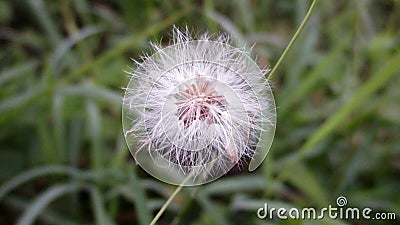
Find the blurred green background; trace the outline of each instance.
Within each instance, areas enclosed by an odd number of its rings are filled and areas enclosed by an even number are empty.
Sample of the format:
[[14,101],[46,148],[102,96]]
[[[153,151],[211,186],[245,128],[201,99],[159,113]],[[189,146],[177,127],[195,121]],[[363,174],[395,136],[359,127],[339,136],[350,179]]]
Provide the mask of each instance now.
[[[221,0],[173,1],[151,0],[92,1],[74,0],[25,0],[7,1],[1,0],[0,8],[0,224],[148,224],[176,187],[161,182],[151,177],[135,164],[125,144],[121,124],[121,98],[129,77],[122,71],[133,65],[131,58],[138,60],[142,52],[150,52],[149,40],[168,44],[173,23],[180,26],[187,25],[196,32],[226,32],[232,36],[234,46],[244,42],[249,46],[255,43],[253,50],[261,67],[274,65],[310,6],[311,0]],[[250,174],[245,168],[239,169],[212,183],[194,188],[185,188],[174,200],[160,220],[159,224],[400,224],[400,12],[400,0],[321,0],[307,27],[271,81],[278,109],[277,133],[268,157],[260,168]],[[336,206],[336,198],[342,195],[348,198],[348,206],[373,208],[374,212],[395,212],[397,220],[266,220],[257,219],[256,211],[266,203],[273,207],[319,207]]]

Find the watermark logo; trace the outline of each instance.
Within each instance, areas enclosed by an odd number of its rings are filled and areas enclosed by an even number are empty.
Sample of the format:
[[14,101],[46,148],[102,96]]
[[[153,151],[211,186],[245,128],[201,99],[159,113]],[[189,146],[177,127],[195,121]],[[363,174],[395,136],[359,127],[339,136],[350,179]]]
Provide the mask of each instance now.
[[343,196],[339,196],[336,200],[336,202],[337,206],[342,207],[343,207],[347,205],[347,198],[346,198]]
[[258,218],[263,219],[272,219],[277,218],[282,220],[291,219],[321,219],[325,218],[336,219],[350,220],[355,219],[378,220],[395,220],[397,215],[393,212],[373,212],[372,208],[367,207],[363,208],[351,207],[346,207],[348,203],[347,198],[343,196],[341,196],[336,199],[336,206],[329,205],[326,207],[318,209],[311,207],[304,208],[300,209],[296,208],[270,207],[266,202],[263,207],[260,207],[257,211]]

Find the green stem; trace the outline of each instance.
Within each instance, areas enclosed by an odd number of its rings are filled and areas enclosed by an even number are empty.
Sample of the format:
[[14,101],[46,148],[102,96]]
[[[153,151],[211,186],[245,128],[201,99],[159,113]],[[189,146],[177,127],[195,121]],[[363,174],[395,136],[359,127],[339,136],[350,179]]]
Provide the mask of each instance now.
[[299,35],[302,31],[309,20],[315,8],[318,1],[319,0],[313,0],[313,1],[307,13],[299,27],[292,38],[282,54],[277,62],[269,74],[267,79],[269,80],[272,79],[273,76],[283,60],[294,44],[297,39]]
[[164,204],[157,214],[153,219],[150,225],[155,225],[158,220],[169,205],[175,197],[180,191],[184,185],[188,182],[191,177],[192,179],[192,174],[190,173],[182,182],[179,186],[168,199]]
[[[288,45],[268,76],[268,80],[272,78],[275,72],[295,42],[309,20],[313,12],[318,1],[319,0],[313,0],[313,1],[305,17],[294,35]],[[179,186],[168,199],[153,219],[150,225],[155,225],[158,220],[172,201],[175,197],[180,191],[187,181],[190,179],[191,175],[189,174],[182,182]]]

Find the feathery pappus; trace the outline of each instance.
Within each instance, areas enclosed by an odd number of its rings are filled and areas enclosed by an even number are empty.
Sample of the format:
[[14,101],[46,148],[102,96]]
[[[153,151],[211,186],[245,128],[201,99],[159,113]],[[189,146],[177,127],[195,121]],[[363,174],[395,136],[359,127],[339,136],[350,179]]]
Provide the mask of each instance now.
[[135,61],[136,67],[128,72],[131,76],[131,80],[126,89],[123,104],[124,133],[132,154],[137,162],[150,174],[166,182],[175,184],[179,182],[168,177],[173,173],[194,174],[194,184],[209,182],[223,175],[244,158],[251,158],[255,155],[262,131],[275,128],[275,105],[270,87],[264,76],[267,71],[261,70],[250,56],[250,49],[232,47],[228,35],[220,35],[216,37],[207,33],[193,38],[188,30],[183,31],[174,27],[173,34],[173,41],[171,45],[162,48],[159,44],[152,44],[155,53],[151,55],[144,55],[140,61]]

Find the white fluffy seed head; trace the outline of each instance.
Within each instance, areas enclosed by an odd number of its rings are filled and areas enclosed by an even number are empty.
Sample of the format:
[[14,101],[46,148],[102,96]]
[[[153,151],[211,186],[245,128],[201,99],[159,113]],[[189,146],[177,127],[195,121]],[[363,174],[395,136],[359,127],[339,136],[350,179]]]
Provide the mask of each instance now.
[[143,56],[141,62],[135,61],[137,69],[127,72],[132,76],[123,100],[123,112],[124,132],[130,149],[137,162],[149,173],[163,181],[174,184],[179,184],[183,177],[190,173],[194,176],[193,182],[188,185],[195,185],[211,181],[223,175],[242,159],[254,157],[260,140],[261,133],[273,129],[275,125],[275,108],[271,91],[264,77],[264,73],[249,56],[249,52],[245,49],[240,49],[230,46],[228,37],[223,35],[213,39],[207,33],[196,38],[191,37],[188,31],[182,32],[174,27],[172,45],[163,48],[157,44],[152,44],[155,54]]

